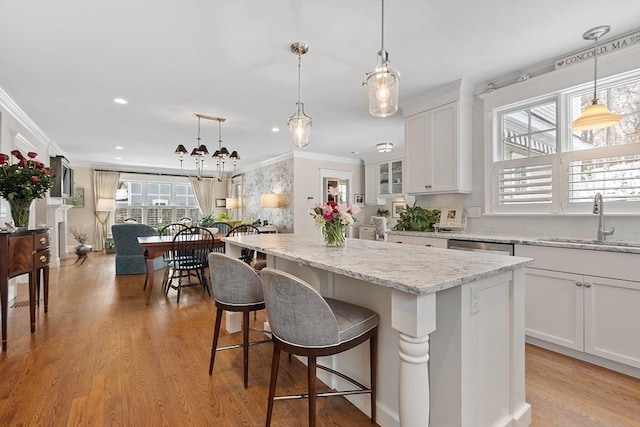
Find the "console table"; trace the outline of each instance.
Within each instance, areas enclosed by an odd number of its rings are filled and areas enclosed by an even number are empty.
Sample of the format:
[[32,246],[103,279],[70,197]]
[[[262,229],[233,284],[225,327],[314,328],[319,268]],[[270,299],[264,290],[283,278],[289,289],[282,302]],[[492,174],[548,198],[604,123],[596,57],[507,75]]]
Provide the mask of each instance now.
[[7,351],[7,325],[8,303],[8,279],[24,274],[29,274],[29,297],[31,333],[35,332],[35,315],[36,299],[38,301],[40,288],[40,273],[43,272],[45,314],[48,310],[48,291],[50,251],[49,253],[50,237],[48,228],[42,228],[9,232],[0,232],[0,305],[2,320],[2,350]]

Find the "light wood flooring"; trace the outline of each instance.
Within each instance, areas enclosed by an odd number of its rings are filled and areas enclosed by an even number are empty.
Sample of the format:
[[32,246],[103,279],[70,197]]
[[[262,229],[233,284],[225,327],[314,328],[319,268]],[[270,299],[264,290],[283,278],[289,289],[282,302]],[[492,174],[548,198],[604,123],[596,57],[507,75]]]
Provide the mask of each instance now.
[[[29,334],[29,306],[10,307],[8,323],[9,339],[7,352],[0,354],[0,426],[102,426],[264,426],[272,346],[268,344],[250,347],[249,389],[242,388],[241,350],[219,351],[213,376],[207,375],[215,310],[213,302],[200,288],[186,289],[177,305],[175,290],[166,298],[157,285],[148,307],[142,289],[143,276],[114,276],[114,255],[92,253],[83,265],[73,265],[74,258],[65,260],[60,268],[51,270],[50,306],[47,316],[40,307],[34,334]],[[640,426],[640,381],[528,345],[526,362],[527,401],[533,405],[533,427]],[[325,398],[318,401],[318,425],[350,427],[371,425],[368,418],[343,398]],[[273,426],[304,426],[307,422],[306,400],[275,402]],[[278,390],[285,393],[305,391],[305,368],[299,361],[282,358]],[[238,334],[231,336],[222,333],[221,345],[237,342]],[[25,284],[18,286],[18,301],[27,300]],[[265,315],[259,312],[255,327],[261,326]],[[160,283],[162,271],[157,271],[155,284]]]

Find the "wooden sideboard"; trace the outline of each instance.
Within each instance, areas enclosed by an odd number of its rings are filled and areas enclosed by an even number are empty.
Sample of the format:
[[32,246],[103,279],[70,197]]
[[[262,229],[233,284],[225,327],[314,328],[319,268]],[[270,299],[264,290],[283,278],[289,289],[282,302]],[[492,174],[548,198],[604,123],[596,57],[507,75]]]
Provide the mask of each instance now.
[[[45,314],[48,310],[48,293],[50,250],[49,228],[43,228],[10,232],[0,232],[0,307],[2,314],[2,350],[7,351],[7,325],[8,303],[8,282],[10,278],[29,273],[29,299],[31,332],[35,332],[35,312],[36,304],[39,304],[40,278],[42,271],[44,286],[43,285]],[[36,289],[38,294],[36,297]]]

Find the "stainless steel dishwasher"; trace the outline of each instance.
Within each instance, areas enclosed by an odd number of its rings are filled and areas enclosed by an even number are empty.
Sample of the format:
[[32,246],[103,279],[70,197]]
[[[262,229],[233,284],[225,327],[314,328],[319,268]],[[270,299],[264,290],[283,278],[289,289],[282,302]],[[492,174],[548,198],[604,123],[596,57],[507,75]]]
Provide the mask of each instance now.
[[464,240],[448,239],[448,249],[460,250],[478,252],[487,252],[502,255],[514,256],[514,245],[509,243],[501,243],[477,241]]

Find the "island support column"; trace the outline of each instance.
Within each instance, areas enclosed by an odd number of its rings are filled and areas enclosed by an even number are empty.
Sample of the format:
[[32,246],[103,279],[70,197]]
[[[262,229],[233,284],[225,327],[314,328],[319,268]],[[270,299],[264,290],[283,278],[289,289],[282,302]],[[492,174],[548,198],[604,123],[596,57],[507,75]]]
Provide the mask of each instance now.
[[436,329],[436,294],[419,295],[392,290],[392,327],[399,332],[399,377],[398,390],[400,426],[429,426],[430,392],[428,368],[429,352],[429,334]]

